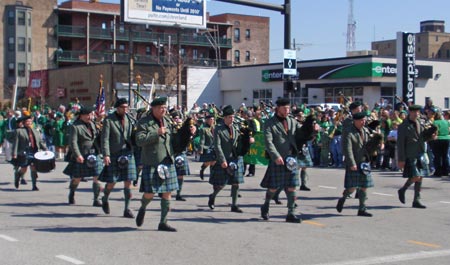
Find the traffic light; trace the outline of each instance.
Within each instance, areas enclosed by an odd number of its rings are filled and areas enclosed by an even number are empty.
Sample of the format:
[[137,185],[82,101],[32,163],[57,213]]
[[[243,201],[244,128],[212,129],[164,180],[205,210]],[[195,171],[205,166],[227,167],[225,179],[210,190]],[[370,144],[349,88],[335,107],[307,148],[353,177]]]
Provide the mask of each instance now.
[[289,92],[293,92],[299,90],[300,88],[300,82],[295,80],[285,80],[284,85],[284,87],[285,91]]

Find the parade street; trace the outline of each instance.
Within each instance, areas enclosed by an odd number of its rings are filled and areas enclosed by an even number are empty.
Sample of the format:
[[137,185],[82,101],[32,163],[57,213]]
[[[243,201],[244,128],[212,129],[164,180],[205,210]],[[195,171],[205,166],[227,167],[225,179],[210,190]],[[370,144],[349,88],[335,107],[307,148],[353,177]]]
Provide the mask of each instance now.
[[[21,185],[17,191],[14,187],[12,165],[0,163],[0,265],[70,264],[172,264],[214,265],[219,264],[321,264],[325,265],[364,264],[448,264],[450,257],[450,180],[438,178],[424,178],[422,192],[422,202],[428,209],[412,209],[413,188],[407,190],[405,206],[398,201],[397,190],[405,183],[399,172],[374,171],[375,187],[368,190],[367,210],[373,217],[357,217],[358,200],[352,198],[347,200],[342,213],[336,211],[335,206],[343,190],[344,170],[331,168],[308,168],[310,192],[298,191],[297,212],[304,219],[301,224],[285,223],[285,217],[287,212],[285,194],[280,195],[283,205],[270,204],[270,221],[263,221],[259,215],[265,192],[259,185],[265,170],[264,166],[256,166],[256,177],[245,177],[245,183],[241,185],[238,203],[244,213],[230,212],[230,187],[225,188],[217,197],[214,210],[209,209],[207,202],[212,189],[208,182],[209,168],[205,172],[205,181],[199,179],[200,162],[190,161],[192,175],[185,178],[183,194],[187,201],[172,201],[168,222],[179,231],[177,233],[161,232],[157,230],[160,214],[160,200],[156,197],[148,207],[143,227],[136,227],[135,219],[123,218],[123,184],[119,183],[110,196],[111,214],[107,215],[99,207],[92,207],[91,181],[81,183],[75,197],[76,205],[67,205],[69,178],[61,173],[67,163],[58,161],[54,172],[39,175],[38,184],[40,191],[32,191],[29,172],[25,175],[29,185]],[[136,216],[142,194],[136,188],[132,188],[131,210]]]

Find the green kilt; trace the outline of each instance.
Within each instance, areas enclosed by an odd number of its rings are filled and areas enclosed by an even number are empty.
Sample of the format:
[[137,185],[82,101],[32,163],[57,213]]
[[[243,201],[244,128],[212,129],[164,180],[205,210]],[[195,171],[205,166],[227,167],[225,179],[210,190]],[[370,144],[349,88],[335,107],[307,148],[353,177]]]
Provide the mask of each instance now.
[[406,159],[403,174],[403,178],[411,178],[419,176],[423,176],[422,177],[431,175],[428,164],[424,163],[421,162],[420,159],[408,159],[410,158]]
[[15,165],[13,166],[22,167],[27,167],[31,165],[33,165],[34,161],[34,153],[27,153],[29,154],[18,155],[16,159],[11,162]]
[[261,187],[264,188],[274,189],[290,187],[297,187],[300,185],[299,182],[298,169],[291,171],[287,169],[285,165],[276,165],[275,161],[270,161],[265,174],[260,184]]
[[142,148],[137,146],[134,146],[134,155],[135,163],[136,167],[142,166],[141,158],[141,154]]
[[177,177],[175,167],[173,164],[164,164],[169,168],[170,177],[165,179],[161,179],[158,175],[157,171],[157,167],[147,166],[149,165],[144,165],[142,172],[142,178],[140,188],[140,192],[149,193],[164,193],[174,191],[179,189]]
[[367,188],[372,187],[374,186],[373,181],[373,179],[370,173],[367,175],[363,174],[361,170],[359,170],[353,171],[348,168],[346,168],[345,175],[345,182],[344,186],[346,189],[349,188]]
[[103,162],[99,155],[97,155],[97,161],[96,166],[92,167],[94,168],[89,168],[86,163],[86,159],[84,163],[80,163],[71,160],[63,171],[63,173],[67,175],[71,178],[75,178],[88,177],[99,176],[101,172],[103,169]]
[[235,172],[234,176],[232,177],[228,175],[225,169],[223,169],[219,163],[216,163],[210,170],[210,174],[209,183],[212,185],[216,186],[220,186],[236,184],[240,184],[244,183],[244,165],[242,156],[238,156],[240,157],[235,161],[231,160],[227,163],[234,162],[237,164],[238,168]]
[[99,177],[100,181],[108,183],[112,183],[126,181],[131,181],[136,180],[137,176],[136,166],[135,159],[133,154],[128,154],[128,167],[121,169],[118,164],[118,159],[121,155],[120,153],[110,156],[111,162],[109,166],[104,167],[102,172]]
[[202,155],[200,155],[199,162],[207,162],[214,161],[216,160],[216,156],[214,150],[212,149],[204,149]]
[[309,149],[306,149],[305,151],[298,155],[298,159],[297,160],[299,168],[307,167],[311,167],[313,166],[313,162],[310,154]]
[[176,171],[177,176],[186,176],[190,175],[190,172],[189,165],[187,157],[185,153],[182,153],[174,157],[180,156],[183,157],[184,161],[184,165],[180,167],[176,166],[175,165]]

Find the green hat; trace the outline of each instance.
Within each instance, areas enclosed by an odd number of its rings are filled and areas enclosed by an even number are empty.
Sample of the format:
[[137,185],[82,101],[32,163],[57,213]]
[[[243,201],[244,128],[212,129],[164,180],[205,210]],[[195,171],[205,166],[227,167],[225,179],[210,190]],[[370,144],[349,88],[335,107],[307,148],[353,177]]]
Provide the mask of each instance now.
[[356,114],[352,115],[353,120],[359,120],[364,118],[367,117],[366,113],[364,112],[357,112],[359,113],[354,113]]
[[227,116],[232,115],[234,114],[234,110],[232,106],[230,105],[225,106],[222,110],[223,116]]
[[415,104],[408,107],[409,112],[410,111],[414,111],[421,110],[422,108],[422,106],[420,105]]
[[152,101],[150,105],[153,107],[154,106],[165,105],[167,102],[167,97],[159,97],[157,98],[156,98]]
[[363,104],[360,103],[362,102],[355,101],[357,102],[352,102],[349,106],[349,110],[351,110],[355,109]]
[[290,100],[287,98],[279,98],[278,100],[277,98],[276,105],[279,106],[283,106],[290,105]]
[[115,102],[114,107],[116,108],[124,104],[128,104],[128,100],[125,98],[120,98]]
[[93,107],[83,107],[79,110],[78,115],[85,115],[89,114],[95,110]]

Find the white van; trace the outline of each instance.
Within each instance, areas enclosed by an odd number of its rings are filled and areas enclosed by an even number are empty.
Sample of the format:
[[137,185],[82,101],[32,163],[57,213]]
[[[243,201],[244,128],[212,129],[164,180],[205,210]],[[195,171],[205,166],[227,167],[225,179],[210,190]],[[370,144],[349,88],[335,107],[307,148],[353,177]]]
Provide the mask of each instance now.
[[324,110],[326,109],[333,108],[336,112],[340,110],[338,109],[341,109],[341,104],[337,103],[313,103],[311,104],[310,104],[305,105],[309,108],[315,108],[319,106]]

